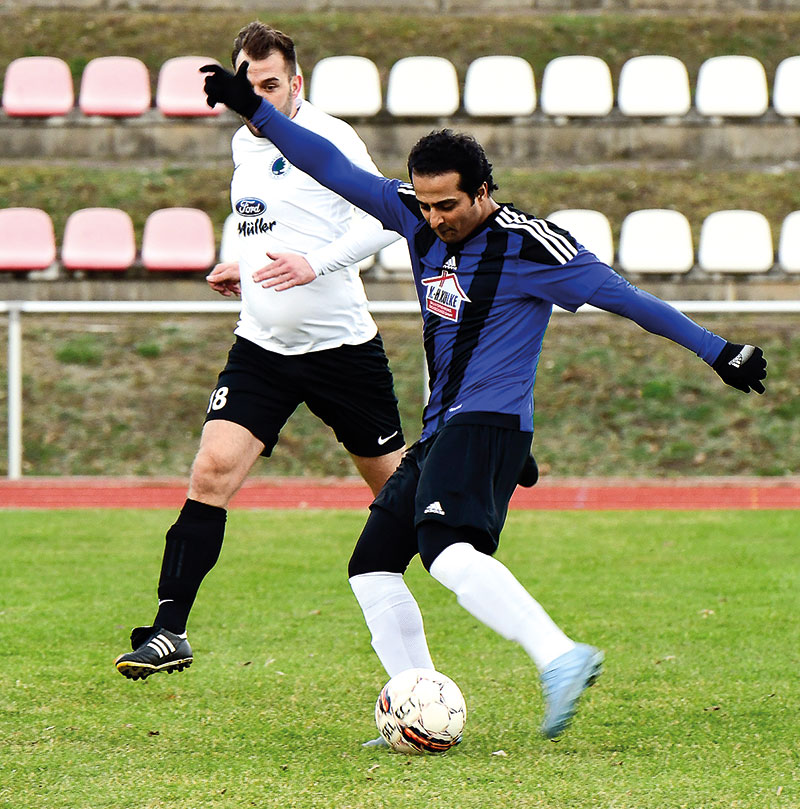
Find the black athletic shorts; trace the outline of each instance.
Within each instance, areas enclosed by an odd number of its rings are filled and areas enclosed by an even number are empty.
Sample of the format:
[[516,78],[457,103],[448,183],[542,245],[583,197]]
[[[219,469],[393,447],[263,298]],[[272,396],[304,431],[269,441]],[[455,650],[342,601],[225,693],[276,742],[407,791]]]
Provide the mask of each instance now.
[[234,422],[246,428],[266,446],[261,455],[270,455],[287,420],[303,401],[311,412],[332,428],[338,440],[352,454],[365,457],[379,457],[401,448],[404,442],[392,377],[380,334],[365,343],[288,356],[268,351],[239,336],[229,352],[227,364],[220,374],[208,401],[206,421],[220,419]]
[[510,500],[531,447],[532,433],[520,430],[518,417],[487,413],[464,413],[454,417],[432,437],[416,443],[406,453],[398,468],[372,503],[372,512],[354,552],[351,569],[360,572],[371,570],[403,570],[418,551],[419,527],[428,522],[435,522],[457,530],[452,541],[468,541],[483,553],[492,554],[496,551]]

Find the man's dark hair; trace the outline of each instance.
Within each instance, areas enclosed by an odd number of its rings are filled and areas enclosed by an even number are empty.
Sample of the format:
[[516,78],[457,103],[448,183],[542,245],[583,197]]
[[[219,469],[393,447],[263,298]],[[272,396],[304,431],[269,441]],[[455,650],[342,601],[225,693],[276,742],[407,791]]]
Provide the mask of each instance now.
[[296,75],[297,65],[295,46],[293,40],[287,35],[259,21],[253,21],[242,28],[235,38],[231,57],[234,68],[239,54],[243,49],[254,60],[266,59],[271,53],[276,51],[282,54],[289,70],[291,76]]
[[420,139],[412,149],[408,158],[408,168],[409,178],[413,181],[414,175],[433,176],[455,171],[459,176],[459,189],[474,199],[478,190],[485,181],[488,185],[489,194],[497,188],[492,176],[492,165],[488,160],[482,147],[474,137],[461,133],[456,133],[449,129],[432,132]]

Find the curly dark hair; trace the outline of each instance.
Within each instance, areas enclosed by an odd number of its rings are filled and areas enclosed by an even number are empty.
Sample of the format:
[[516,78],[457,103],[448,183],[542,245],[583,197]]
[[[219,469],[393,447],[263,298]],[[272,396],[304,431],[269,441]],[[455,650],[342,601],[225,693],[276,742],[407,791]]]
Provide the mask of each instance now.
[[459,188],[474,199],[482,184],[487,182],[489,193],[499,188],[493,181],[492,166],[479,142],[472,136],[447,129],[436,130],[421,138],[412,149],[408,158],[408,167],[409,178],[413,181],[414,174],[427,176],[438,175],[452,171],[459,174]]
[[234,66],[241,50],[245,50],[252,59],[259,60],[267,58],[272,52],[276,51],[282,54],[292,76],[297,74],[297,62],[294,42],[289,36],[257,20],[249,23],[240,30],[234,41],[231,59]]

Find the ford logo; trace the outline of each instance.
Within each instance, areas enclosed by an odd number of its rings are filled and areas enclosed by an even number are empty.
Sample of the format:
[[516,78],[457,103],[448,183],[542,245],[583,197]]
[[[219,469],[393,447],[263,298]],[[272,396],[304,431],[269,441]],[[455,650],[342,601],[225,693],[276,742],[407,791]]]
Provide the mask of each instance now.
[[255,217],[263,214],[266,210],[267,206],[263,201],[257,198],[242,198],[236,202],[235,207],[236,212],[242,216],[247,217]]

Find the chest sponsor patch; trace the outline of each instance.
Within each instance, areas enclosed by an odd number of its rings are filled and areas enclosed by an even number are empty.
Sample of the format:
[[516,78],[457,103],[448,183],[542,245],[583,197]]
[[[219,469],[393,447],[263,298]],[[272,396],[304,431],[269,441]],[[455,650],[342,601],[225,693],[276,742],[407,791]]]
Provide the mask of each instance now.
[[454,323],[458,320],[462,304],[471,302],[460,286],[455,274],[451,272],[445,272],[438,276],[421,280],[426,287],[425,306],[428,311]]

